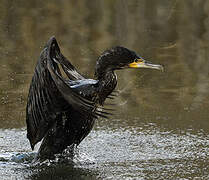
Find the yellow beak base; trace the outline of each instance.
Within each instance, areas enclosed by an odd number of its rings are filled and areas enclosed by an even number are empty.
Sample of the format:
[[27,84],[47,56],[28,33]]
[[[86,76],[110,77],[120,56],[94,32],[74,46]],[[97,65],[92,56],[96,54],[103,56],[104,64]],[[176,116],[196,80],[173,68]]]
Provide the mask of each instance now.
[[128,67],[131,68],[143,68],[156,69],[162,71],[164,70],[163,66],[161,65],[149,63],[144,60],[140,58],[138,59],[134,62],[129,64]]

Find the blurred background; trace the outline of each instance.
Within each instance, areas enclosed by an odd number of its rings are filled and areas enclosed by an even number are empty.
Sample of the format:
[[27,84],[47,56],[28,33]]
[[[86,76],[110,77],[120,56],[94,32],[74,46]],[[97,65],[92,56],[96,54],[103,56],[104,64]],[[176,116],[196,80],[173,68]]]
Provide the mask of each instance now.
[[[88,152],[89,144],[95,137],[99,141],[104,134],[116,133],[119,140],[109,139],[102,144],[111,148],[102,152],[106,154],[112,150],[110,149],[127,137],[127,132],[136,138],[135,145],[128,154],[141,152],[144,159],[148,157],[146,153],[150,152],[157,159],[156,164],[148,163],[140,169],[135,161],[139,155],[135,156],[134,160],[124,157],[123,166],[126,167],[128,176],[124,175],[124,169],[114,175],[107,175],[108,178],[139,177],[143,175],[152,179],[161,173],[161,177],[168,177],[172,169],[182,169],[178,157],[169,168],[162,168],[162,172],[156,169],[161,163],[162,156],[157,156],[152,148],[140,150],[141,144],[138,142],[141,136],[150,140],[147,134],[160,135],[160,141],[156,141],[155,147],[164,142],[176,142],[171,151],[165,151],[167,161],[173,153],[173,159],[177,158],[173,152],[181,154],[187,152],[187,158],[180,159],[184,162],[185,171],[179,172],[175,171],[172,177],[192,178],[196,177],[203,178],[208,177],[209,173],[208,165],[209,159],[209,125],[208,121],[209,111],[209,0],[172,0],[168,1],[158,0],[135,0],[129,1],[121,0],[75,1],[77,0],[67,1],[62,0],[56,1],[0,0],[0,114],[0,121],[2,152],[22,152],[23,142],[24,146],[28,146],[24,151],[30,151],[25,134],[25,108],[29,86],[38,57],[45,44],[51,36],[55,36],[60,46],[62,52],[79,71],[87,77],[93,78],[95,62],[100,54],[105,50],[113,46],[119,45],[124,46],[135,51],[145,59],[155,63],[164,65],[165,73],[146,69],[117,71],[119,96],[111,102],[117,103],[115,115],[108,120],[101,119],[97,121],[94,129],[81,146]],[[100,175],[104,166],[110,171],[117,172],[119,166],[111,164],[109,159],[101,159],[95,154],[101,146],[91,152],[95,158],[103,162],[98,165]],[[22,132],[21,141],[11,148],[6,137],[13,136],[16,131]],[[120,143],[116,148],[122,151],[128,146],[132,147],[129,140],[124,148]],[[129,168],[127,161],[135,165],[134,170]],[[168,133],[170,137],[179,137],[173,140],[164,134]],[[164,150],[171,145],[168,143],[164,146]],[[148,172],[147,168],[152,168]],[[100,165],[106,163],[106,166]],[[5,134],[8,129],[9,133]]]

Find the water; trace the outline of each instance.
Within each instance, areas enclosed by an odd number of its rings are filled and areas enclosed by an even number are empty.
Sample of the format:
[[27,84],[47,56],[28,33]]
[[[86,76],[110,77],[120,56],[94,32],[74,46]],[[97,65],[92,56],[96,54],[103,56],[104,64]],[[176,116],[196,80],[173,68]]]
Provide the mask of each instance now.
[[[209,179],[209,125],[208,121],[209,113],[209,60],[208,46],[209,38],[209,0],[199,1],[192,0],[181,1],[175,0],[167,1],[143,0],[126,2],[121,0],[115,1],[89,1],[75,2],[60,1],[59,3],[48,1],[12,1],[0,0],[0,52],[1,58],[0,65],[0,175],[2,180],[19,179],[134,179]],[[93,78],[95,62],[99,54],[107,48],[117,45],[122,45],[136,51],[145,59],[157,64],[163,64],[165,68],[165,73],[148,70],[129,70],[117,71],[119,96],[112,102],[117,104],[115,115],[108,120],[100,118],[96,123],[94,129],[84,141],[77,147],[74,159],[58,159],[53,162],[47,161],[41,164],[35,164],[31,163],[35,155],[31,150],[26,135],[25,112],[26,100],[29,86],[37,59],[46,42],[52,34],[56,37],[63,53],[87,78]]]
[[[66,162],[53,162],[47,161],[41,164],[31,164],[32,158],[35,154],[29,153],[30,149],[27,145],[27,141],[25,138],[25,130],[7,130],[6,132],[1,132],[2,144],[6,138],[10,140],[10,145],[3,146],[1,152],[1,168],[0,172],[4,179],[8,179],[12,176],[18,179],[51,179],[66,179],[70,178],[79,179],[101,179],[124,179],[128,178],[155,179],[175,179],[176,177],[183,178],[191,178],[200,177],[205,179],[209,178],[208,174],[209,168],[208,164],[209,162],[209,136],[205,136],[202,132],[193,133],[188,131],[177,132],[163,130],[159,128],[154,124],[145,124],[141,123],[139,128],[134,127],[122,128],[113,130],[105,124],[94,130],[81,144],[77,150],[75,158]],[[15,146],[11,142],[16,142]],[[111,123],[117,123],[116,120]],[[16,135],[14,137],[14,131]],[[24,148],[21,146],[24,144]]]

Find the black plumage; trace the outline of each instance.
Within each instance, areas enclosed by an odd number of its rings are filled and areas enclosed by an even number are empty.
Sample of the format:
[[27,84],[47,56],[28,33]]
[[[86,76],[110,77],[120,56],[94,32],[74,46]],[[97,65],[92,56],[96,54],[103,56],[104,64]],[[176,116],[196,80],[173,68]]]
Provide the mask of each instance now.
[[[95,80],[84,78],[66,58],[62,54],[56,40],[53,36],[48,42],[41,54],[35,69],[34,75],[30,86],[26,110],[27,136],[33,149],[36,143],[44,139],[39,149],[37,158],[42,160],[47,159],[53,159],[55,154],[60,153],[69,146],[73,151],[73,147],[77,145],[86,137],[93,127],[95,120],[99,117],[105,117],[105,118],[111,114],[109,110],[102,107],[106,98],[111,98],[115,95],[111,95],[117,84],[117,78],[114,72],[116,70],[126,68],[147,68],[162,69],[162,66],[150,64],[145,61],[134,52],[123,47],[115,47],[104,52],[97,60],[95,71]],[[66,77],[64,77],[62,71],[65,73]]]

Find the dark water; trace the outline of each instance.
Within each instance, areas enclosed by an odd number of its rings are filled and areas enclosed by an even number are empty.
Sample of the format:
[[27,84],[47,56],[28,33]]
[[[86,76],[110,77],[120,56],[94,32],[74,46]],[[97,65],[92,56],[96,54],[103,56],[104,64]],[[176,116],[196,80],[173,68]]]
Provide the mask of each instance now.
[[[209,0],[198,1],[194,0],[187,0],[183,1],[177,0],[164,1],[149,0],[127,1],[123,0],[111,1],[27,1],[23,0],[17,1],[0,0],[0,93],[0,175],[2,180],[19,179],[134,179],[209,179],[209,61]],[[114,101],[117,105],[115,115],[108,120],[100,119],[96,122],[94,130],[90,134],[78,147],[75,158],[68,162],[47,162],[43,164],[35,165],[29,164],[34,156],[30,149],[28,140],[26,139],[25,116],[25,107],[28,90],[38,56],[51,35],[56,36],[63,53],[84,75],[92,77],[94,73],[94,67],[96,59],[102,51],[115,45],[122,45],[136,51],[143,57],[155,63],[159,63],[165,65],[165,72],[146,70],[126,70],[117,72],[118,76],[118,89],[120,94]]]

